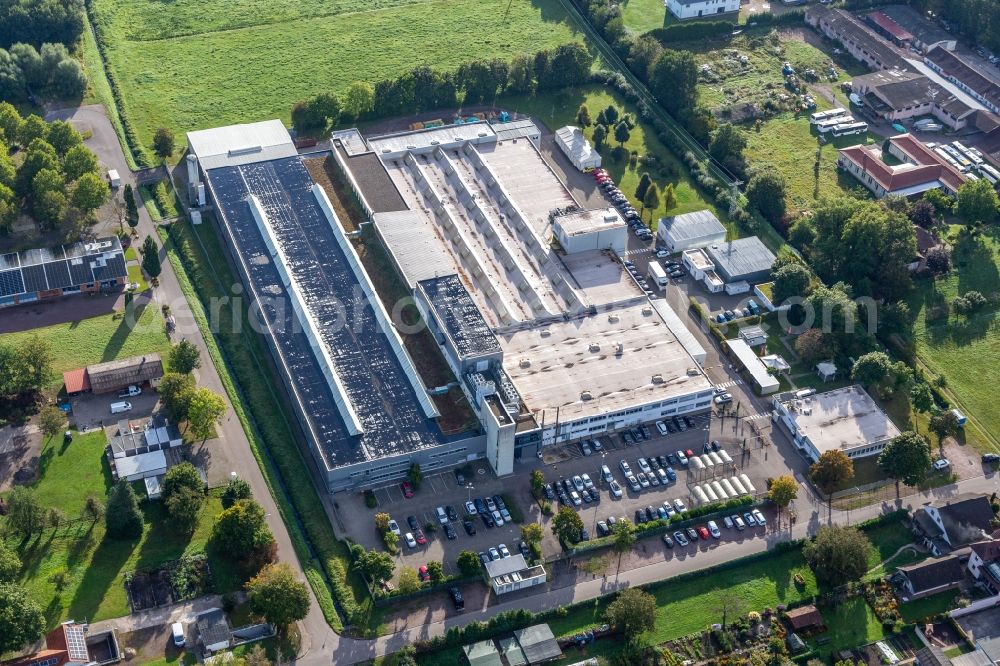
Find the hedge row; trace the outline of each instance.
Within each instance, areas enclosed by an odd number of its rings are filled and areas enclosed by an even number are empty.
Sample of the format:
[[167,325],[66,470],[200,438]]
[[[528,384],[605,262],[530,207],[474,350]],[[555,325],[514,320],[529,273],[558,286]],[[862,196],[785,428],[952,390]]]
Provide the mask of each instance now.
[[134,127],[125,109],[124,100],[116,73],[109,65],[108,49],[103,26],[96,18],[92,5],[93,0],[86,0],[85,4],[88,18],[93,26],[97,47],[118,112],[127,146],[136,164],[140,167],[149,167],[150,165]]
[[432,583],[428,585],[423,585],[418,591],[407,593],[402,593],[398,589],[383,595],[373,595],[375,606],[380,607],[393,604],[401,601],[428,596],[437,592],[450,588],[459,583],[475,580],[482,580],[481,575],[477,575],[466,576],[459,574],[460,575],[447,576],[442,580],[436,583]]
[[737,26],[733,21],[697,21],[689,23],[679,23],[651,30],[645,34],[652,37],[668,48],[677,42],[691,41],[723,36],[731,33]]

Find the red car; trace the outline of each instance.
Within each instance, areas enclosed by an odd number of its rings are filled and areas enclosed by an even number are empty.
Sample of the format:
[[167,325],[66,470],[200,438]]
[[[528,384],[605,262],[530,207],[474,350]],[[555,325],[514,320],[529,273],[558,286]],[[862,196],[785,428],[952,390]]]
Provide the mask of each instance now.
[[694,457],[695,455],[692,449],[688,449],[684,452],[689,459]]
[[422,530],[418,529],[414,533],[416,540],[416,542],[421,545],[424,545],[428,542]]
[[411,498],[414,496],[414,492],[412,484],[407,481],[405,481],[399,484],[405,498]]
[[708,540],[710,535],[708,529],[703,526],[697,528],[697,533],[698,531],[699,537],[703,540]]
[[430,580],[430,577],[427,565],[423,565],[419,567],[418,572],[419,580],[422,582],[426,582]]

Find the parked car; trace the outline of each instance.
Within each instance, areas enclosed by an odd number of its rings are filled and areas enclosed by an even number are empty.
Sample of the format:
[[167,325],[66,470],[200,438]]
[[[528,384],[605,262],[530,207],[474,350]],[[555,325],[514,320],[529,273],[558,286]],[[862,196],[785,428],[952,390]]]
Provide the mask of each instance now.
[[497,504],[492,497],[487,496],[485,499],[485,503],[487,508],[491,513],[497,510]]
[[667,467],[663,470],[671,483],[676,482],[677,478],[676,472],[671,467]]
[[416,517],[411,515],[407,517],[407,523],[411,530],[414,531],[418,529],[419,525],[417,521]]
[[734,525],[732,517],[726,516],[723,520],[724,526],[727,528],[733,528]]
[[689,466],[689,461],[687,455],[682,451],[677,451],[676,456],[680,464],[685,467]]
[[695,542],[699,537],[698,532],[693,527],[689,527],[686,529],[686,533],[690,541]]
[[417,543],[421,545],[425,545],[427,543],[427,539],[422,530],[418,528],[415,531],[415,538]]
[[677,498],[673,502],[675,508],[678,513],[683,513],[686,511],[686,507],[684,503],[681,499]]
[[490,513],[484,512],[480,514],[484,524],[488,528],[492,528],[496,525]]
[[551,501],[556,498],[556,493],[551,483],[549,483],[544,485],[544,493],[547,499]]
[[418,577],[421,582],[427,582],[430,580],[430,576],[428,568],[426,565],[421,565],[418,569]]
[[593,452],[592,451],[587,441],[583,439],[579,444],[581,451],[584,456],[591,456]]
[[636,509],[634,512],[634,520],[635,524],[644,524],[646,521],[646,516],[644,510],[640,509]]
[[507,558],[511,557],[511,553],[505,544],[502,543],[498,545],[498,549],[502,558]]
[[689,542],[686,536],[680,531],[675,531],[673,534],[673,539],[681,546],[688,546]]
[[455,609],[460,611],[464,609],[464,599],[458,587],[451,587],[449,590],[449,594],[453,602]]
[[612,479],[609,483],[609,490],[612,496],[616,499],[621,499],[623,495],[622,489],[621,488],[617,481]]
[[444,507],[438,506],[436,509],[436,515],[439,522],[443,525],[448,523],[449,519]]
[[404,535],[404,540],[407,546],[412,549],[416,548],[417,544],[415,539],[412,533],[408,532]]
[[633,475],[628,475],[626,479],[630,487],[633,492],[638,493],[642,491],[642,487],[637,478]]
[[748,527],[752,527],[756,526],[756,521],[753,515],[749,511],[742,516],[745,522]]
[[983,454],[981,461],[984,463],[991,464],[1000,463],[1000,454],[993,453]]
[[733,522],[735,526],[738,531],[743,531],[746,526],[742,518],[738,515],[733,517]]
[[503,516],[499,510],[495,510],[491,512],[492,519],[493,517],[494,522],[498,527],[503,526],[505,522]]
[[488,550],[489,557],[491,561],[495,561],[501,559],[500,553],[496,547],[490,547]]
[[758,509],[753,509],[752,514],[755,519],[760,526],[766,526],[766,520],[762,512]]
[[620,467],[623,473],[626,477],[632,475],[631,469],[628,463],[623,459],[620,463]]
[[594,487],[594,484],[588,473],[583,473],[581,477],[585,489],[590,489]]
[[663,420],[655,422],[655,426],[662,437],[663,436],[667,436],[668,432],[667,428]]
[[647,474],[651,472],[651,468],[646,458],[640,457],[637,462],[638,465],[641,471]]
[[480,559],[481,565],[485,567],[486,564],[490,561],[491,561],[487,553],[485,552],[479,552],[478,554]]
[[936,460],[935,460],[932,466],[934,470],[941,471],[950,468],[950,461],[946,458],[941,458]]
[[648,488],[650,485],[648,478],[643,472],[639,472],[635,475],[642,489],[643,488]]
[[718,526],[714,520],[708,522],[707,525],[708,530],[712,537],[717,539],[721,539],[721,531]]
[[531,558],[531,552],[530,547],[523,541],[519,541],[518,547],[520,554],[527,560]]
[[141,395],[142,389],[135,385],[130,385],[125,389],[118,394],[118,398],[126,398],[135,397]]
[[464,505],[465,510],[467,514],[472,515],[476,515],[478,512],[474,502],[468,500]]
[[710,536],[709,530],[704,526],[699,526],[696,531],[699,537],[703,540],[708,540]]
[[599,536],[606,536],[610,534],[610,529],[605,521],[598,521],[596,528]]
[[453,540],[457,538],[457,534],[455,530],[450,523],[444,526],[444,531],[448,540]]
[[400,487],[405,498],[411,498],[414,496],[414,492],[413,487],[411,483],[407,481],[403,481],[400,485]]
[[686,431],[687,425],[684,420],[679,417],[674,417],[673,420],[679,431],[682,432]]
[[578,492],[574,490],[569,494],[571,501],[574,506],[578,506],[582,505],[583,501]]
[[579,540],[582,541],[589,541],[590,537],[589,531],[585,528],[584,528],[580,531]]
[[475,498],[474,503],[478,513],[482,514],[487,512],[487,508],[486,505],[481,498]]
[[614,479],[613,475],[610,469],[606,464],[602,464],[600,470],[600,474],[601,478],[604,482],[609,483]]
[[444,508],[448,517],[452,521],[458,521],[459,517],[457,512],[452,505],[448,505]]
[[651,505],[646,507],[645,512],[646,517],[648,521],[658,520],[657,513]]
[[727,392],[715,396],[713,400],[714,400],[715,404],[720,405],[729,403],[733,401],[733,395]]
[[459,469],[455,469],[454,472],[455,479],[458,486],[464,486],[466,482],[464,475]]
[[474,523],[470,520],[463,521],[463,526],[468,535],[471,536],[475,535],[477,532]]
[[669,534],[663,534],[662,538],[665,546],[670,549],[673,549],[674,545],[674,541]]
[[185,636],[182,623],[178,622],[174,622],[171,626],[171,633],[173,642],[176,647],[185,647]]

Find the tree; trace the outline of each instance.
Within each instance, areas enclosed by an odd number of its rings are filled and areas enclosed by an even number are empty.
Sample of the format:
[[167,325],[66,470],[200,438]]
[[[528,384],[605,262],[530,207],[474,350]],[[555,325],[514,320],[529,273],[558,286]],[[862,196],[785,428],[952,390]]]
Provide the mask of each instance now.
[[952,410],[944,410],[932,415],[929,424],[929,428],[937,436],[939,445],[942,445],[944,439],[948,437],[954,437],[960,428],[958,418]]
[[151,236],[147,236],[144,241],[140,249],[142,256],[142,260],[141,264],[144,271],[152,278],[157,278],[161,272],[161,264],[159,256],[159,249]]
[[663,202],[664,208],[668,211],[676,206],[678,202],[675,190],[675,187],[673,183],[667,183],[663,190]]
[[189,404],[195,388],[195,382],[192,375],[169,372],[164,374],[157,389],[168,413],[175,422],[187,421]]
[[831,450],[823,453],[816,463],[812,464],[809,471],[811,481],[827,496],[829,506],[833,493],[854,477],[854,469],[853,462],[842,450]]
[[910,208],[908,214],[909,219],[915,224],[923,228],[928,229],[933,227],[937,220],[937,211],[933,203],[923,199],[914,203]]
[[910,401],[913,409],[919,413],[927,413],[934,407],[934,398],[930,386],[925,382],[921,381],[913,385],[910,391]]
[[541,495],[544,489],[545,483],[544,475],[541,470],[532,470],[530,477],[530,481],[533,492],[537,495]]
[[264,617],[270,623],[278,627],[280,633],[284,634],[288,625],[304,618],[309,611],[309,592],[305,584],[299,581],[290,566],[284,563],[269,564],[246,584],[251,610],[255,613]]
[[370,83],[362,81],[356,81],[351,83],[345,95],[343,106],[347,116],[357,119],[372,110],[374,99],[374,90]]
[[383,512],[375,513],[374,521],[377,531],[381,533],[388,531],[391,518],[390,514]]
[[851,379],[867,387],[879,385],[887,379],[892,369],[892,362],[885,353],[876,351],[865,354],[856,360],[851,372]]
[[196,468],[190,463],[184,462],[170,468],[165,475],[162,487],[162,497],[170,515],[178,524],[189,533],[193,530],[204,496],[204,483]]
[[529,95],[534,92],[536,85],[535,76],[534,59],[531,55],[525,54],[517,54],[510,63],[507,84],[507,91],[512,94]]
[[155,131],[153,139],[153,147],[154,153],[164,161],[174,153],[175,147],[175,141],[172,131],[167,128],[161,127]]
[[923,437],[911,431],[902,433],[891,440],[886,446],[878,458],[878,465],[886,475],[892,477],[895,481],[897,499],[900,495],[900,481],[914,487],[925,479],[932,463],[928,445]]
[[952,212],[954,208],[954,200],[938,189],[930,189],[924,195],[922,201],[925,201],[933,206],[937,217],[941,217]]
[[621,146],[630,139],[630,129],[627,123],[623,121],[617,124],[614,129],[614,136],[620,147]]
[[558,511],[552,522],[552,533],[562,541],[569,543],[573,543],[579,540],[580,534],[584,528],[584,524],[578,513],[568,506],[562,506]]
[[130,483],[122,478],[112,489],[109,495],[105,517],[107,532],[110,536],[120,539],[136,539],[143,533],[143,520],[135,493]]
[[232,477],[224,489],[221,496],[221,502],[224,509],[231,508],[237,501],[250,499],[252,496],[251,488],[247,481],[239,477]]
[[266,649],[258,642],[248,651],[243,655],[243,666],[272,666],[272,662],[267,656]]
[[78,179],[72,189],[70,203],[84,213],[89,213],[101,207],[110,198],[110,190],[107,182],[95,173],[87,172]]
[[792,298],[806,296],[811,282],[811,274],[805,266],[797,262],[785,264],[772,273],[774,303],[779,305]]
[[50,90],[55,96],[65,99],[78,99],[85,93],[89,82],[88,78],[82,66],[74,59],[68,58],[59,62],[51,72]]
[[981,223],[988,224],[995,220],[1000,209],[1000,200],[992,184],[985,179],[967,181],[960,186],[956,194],[955,213],[970,226]]
[[82,519],[91,521],[92,526],[105,517],[106,513],[106,508],[104,503],[96,495],[91,493],[87,497],[83,508],[81,512]]
[[709,153],[712,158],[735,171],[742,172],[745,166],[743,152],[746,147],[747,143],[744,133],[734,125],[728,123],[724,123],[711,133],[711,140],[709,144]]
[[621,561],[623,554],[629,551],[636,542],[635,527],[627,520],[623,519],[616,522],[612,530],[613,542],[613,549],[618,555],[618,562],[616,572],[620,570]]
[[814,572],[818,582],[822,585],[832,587],[859,580],[868,571],[868,559],[872,544],[863,533],[853,527],[834,525],[825,525],[820,527],[814,539],[807,542],[803,549],[805,559]]
[[197,387],[190,398],[188,409],[188,422],[192,433],[203,441],[214,434],[214,426],[221,423],[226,411],[226,403],[223,397],[207,388]]
[[652,182],[651,178],[648,172],[643,172],[635,190],[634,194],[637,201],[642,202],[646,193]]
[[66,414],[60,409],[53,405],[48,405],[40,410],[39,415],[39,426],[43,434],[47,439],[63,432],[67,422]]
[[134,229],[138,226],[139,219],[137,203],[135,198],[133,189],[131,184],[126,183],[123,190],[123,198],[125,205],[127,222],[130,228]]
[[8,513],[7,522],[13,532],[26,539],[35,533],[39,533],[45,528],[45,512],[35,492],[24,486],[16,486],[10,493],[7,498]]
[[537,523],[527,523],[521,527],[521,537],[522,541],[530,546],[541,542],[544,535],[543,530],[541,525]]
[[697,92],[698,66],[693,54],[687,51],[678,51],[666,49],[659,56],[650,68],[648,79],[650,90],[668,112],[676,116],[685,114],[694,109]]
[[628,641],[632,641],[644,632],[653,630],[655,625],[657,606],[655,598],[650,594],[639,588],[628,588],[620,593],[608,606],[605,612],[605,617],[612,626],[620,630]]
[[21,568],[22,563],[16,552],[10,549],[3,540],[0,540],[0,583],[14,582]]
[[395,567],[395,562],[393,557],[388,553],[375,550],[369,550],[359,554],[352,566],[367,578],[373,586],[377,587],[392,577]]
[[651,183],[644,196],[643,201],[643,207],[651,212],[651,220],[656,210],[660,205],[660,199],[658,190],[655,183]]
[[781,515],[781,511],[789,505],[797,496],[798,485],[795,479],[789,475],[782,475],[773,480],[768,491],[768,498],[777,506],[778,525],[780,529]]
[[781,223],[786,213],[786,194],[787,186],[784,177],[779,170],[769,167],[762,167],[754,171],[749,180],[746,190],[746,194],[749,204],[774,226]]
[[427,563],[428,575],[432,584],[438,583],[444,580],[445,577],[442,562],[438,561],[430,561]]
[[274,538],[266,522],[266,516],[263,507],[251,498],[238,501],[219,515],[213,527],[212,538],[223,552],[240,560],[246,560],[253,556],[267,551],[273,542]]
[[324,118],[326,126],[331,127],[336,126],[340,121],[342,110],[340,99],[334,93],[318,93],[312,103],[320,115]]
[[29,643],[33,643],[41,638],[46,622],[42,609],[28,594],[24,588],[14,583],[0,583],[0,654],[20,650]]
[[63,163],[63,172],[67,181],[73,181],[78,179],[87,173],[96,173],[98,170],[98,163],[95,155],[83,145],[77,145],[70,148],[66,154]]
[[58,155],[65,159],[68,155],[68,151],[75,147],[81,147],[83,143],[82,135],[69,123],[61,120],[56,120],[49,124],[49,130],[47,138],[48,142],[52,145]]
[[605,119],[604,124],[609,127],[613,126],[617,124],[620,116],[619,110],[612,104],[602,110],[602,114]]
[[415,489],[419,489],[423,479],[423,476],[421,468],[419,464],[413,461],[408,469],[407,476],[408,479]]
[[804,362],[812,365],[824,359],[828,359],[834,354],[835,348],[833,338],[818,328],[811,328],[799,335],[794,342],[795,349]]
[[172,371],[184,374],[189,374],[195,369],[201,367],[200,357],[200,353],[196,345],[186,339],[182,339],[177,344],[172,346],[168,358],[168,364]]
[[592,135],[592,139],[596,150],[600,151],[606,140],[607,134],[607,130],[606,126],[602,124],[595,125]]
[[592,123],[589,110],[586,104],[581,104],[576,115],[576,123],[581,127],[589,127]]
[[460,572],[464,576],[469,577],[477,575],[480,571],[481,563],[476,552],[468,550],[462,550],[458,556],[456,562]]
[[715,598],[713,610],[721,617],[721,624],[724,629],[727,625],[729,617],[741,615],[744,604],[743,599],[735,592],[728,589],[720,590]]
[[415,592],[420,589],[421,585],[416,570],[411,567],[403,567],[401,568],[398,580],[398,589],[403,594],[409,594]]

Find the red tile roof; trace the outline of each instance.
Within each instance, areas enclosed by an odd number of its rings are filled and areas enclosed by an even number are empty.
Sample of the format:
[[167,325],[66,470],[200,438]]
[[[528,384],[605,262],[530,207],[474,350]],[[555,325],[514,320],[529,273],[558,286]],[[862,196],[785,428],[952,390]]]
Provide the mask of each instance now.
[[88,373],[86,368],[71,370],[64,373],[64,382],[67,394],[73,394],[90,390],[90,385]]
[[891,143],[917,163],[891,167],[874,154],[875,149],[859,145],[842,149],[839,153],[859,166],[888,192],[891,193],[935,180],[939,180],[955,191],[965,180],[964,176],[935,153],[909,134],[905,134],[889,138]]
[[868,20],[887,32],[896,39],[902,41],[909,41],[913,39],[913,35],[881,11],[875,11],[867,15]]

